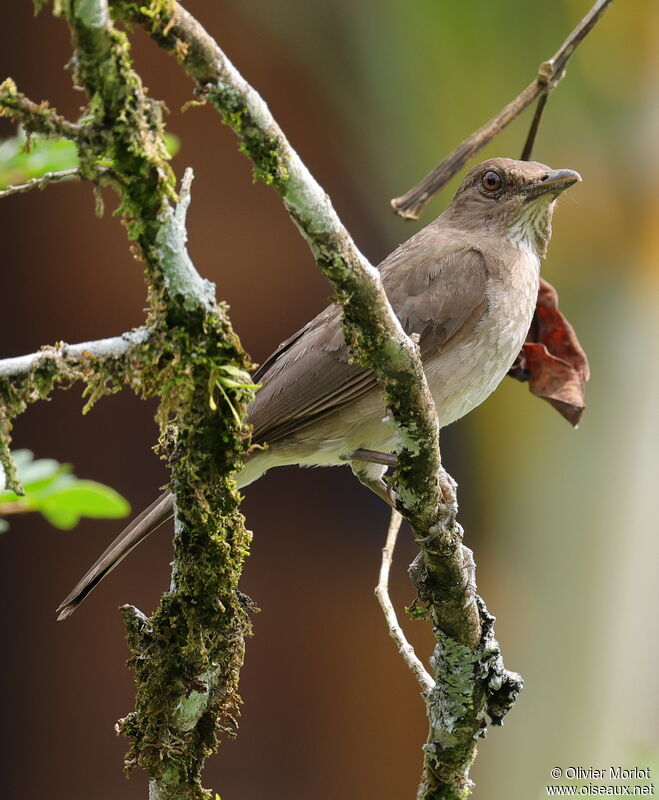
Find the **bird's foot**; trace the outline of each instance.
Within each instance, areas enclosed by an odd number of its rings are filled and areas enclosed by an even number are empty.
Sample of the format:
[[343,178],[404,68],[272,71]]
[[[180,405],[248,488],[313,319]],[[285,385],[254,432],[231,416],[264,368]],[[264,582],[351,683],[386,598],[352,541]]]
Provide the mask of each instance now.
[[465,609],[471,606],[476,602],[476,565],[472,550],[462,544],[462,567],[465,578],[465,589],[466,599],[464,605]]
[[[363,448],[359,448],[345,457],[345,461],[350,461],[353,471],[359,480],[393,508],[397,508],[396,503],[398,498],[394,489],[383,478],[386,469],[398,465],[398,457],[396,453],[387,453]],[[440,496],[447,514],[453,518],[457,515],[457,502],[456,495],[457,483],[440,465],[438,477]]]
[[[362,458],[351,458],[350,465],[353,472],[362,484],[366,486],[391,507],[396,509],[398,499],[395,491],[391,485],[384,480],[383,476],[389,466],[379,461],[368,461]],[[376,451],[366,451],[373,453]]]
[[447,511],[454,517],[457,516],[458,507],[456,494],[457,482],[440,466],[438,474],[438,479],[440,494]]

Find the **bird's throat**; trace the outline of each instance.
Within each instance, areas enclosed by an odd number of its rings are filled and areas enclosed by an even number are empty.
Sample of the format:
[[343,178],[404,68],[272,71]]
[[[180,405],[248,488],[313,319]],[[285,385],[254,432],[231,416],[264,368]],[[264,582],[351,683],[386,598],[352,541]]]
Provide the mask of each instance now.
[[531,250],[540,258],[545,258],[552,231],[552,220],[555,198],[541,197],[523,205],[509,229],[509,238],[516,246],[523,250]]

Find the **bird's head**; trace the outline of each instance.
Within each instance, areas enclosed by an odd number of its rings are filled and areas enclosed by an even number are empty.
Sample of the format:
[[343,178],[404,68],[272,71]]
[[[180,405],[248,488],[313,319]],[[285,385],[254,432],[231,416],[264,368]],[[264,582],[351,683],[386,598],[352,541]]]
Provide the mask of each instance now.
[[559,194],[582,179],[577,172],[569,169],[553,170],[541,163],[522,161],[504,158],[494,158],[483,162],[470,171],[458,190],[449,209],[451,216],[456,215],[457,221],[463,227],[493,231],[521,246],[532,246],[539,256],[544,256],[551,236],[551,221],[555,202]]

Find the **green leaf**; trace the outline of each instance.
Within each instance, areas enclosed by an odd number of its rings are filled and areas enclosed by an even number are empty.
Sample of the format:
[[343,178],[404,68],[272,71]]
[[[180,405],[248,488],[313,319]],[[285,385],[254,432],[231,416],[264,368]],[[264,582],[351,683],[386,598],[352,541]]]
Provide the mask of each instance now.
[[75,526],[82,516],[93,518],[118,518],[126,516],[130,511],[130,505],[125,499],[111,488],[97,482],[88,480],[77,480],[64,486],[59,490],[38,501],[35,510],[40,511],[47,520],[56,527],[63,529],[69,529]]
[[230,374],[237,378],[240,378],[249,381],[252,377],[244,370],[240,369],[240,368],[230,364],[220,365],[219,370],[228,374]]
[[63,139],[52,139],[35,136],[31,136],[29,147],[24,133],[20,132],[17,136],[0,142],[0,190],[9,186],[23,183],[32,178],[40,177],[49,172],[59,171],[78,167],[79,163],[77,149],[74,143]]
[[227,365],[223,365],[218,368],[218,372],[233,376],[234,379],[226,377],[222,374],[217,378],[224,386],[235,388],[258,389],[262,385],[251,382],[251,377],[249,373],[233,365]]
[[172,157],[177,154],[180,149],[181,145],[180,139],[176,136],[170,133],[165,133],[165,144],[168,154]]
[[[10,491],[0,492],[0,515],[3,511],[3,505],[14,504],[13,510],[39,511],[54,526],[63,529],[73,528],[82,516],[97,518],[116,518],[126,516],[130,511],[130,504],[114,490],[98,482],[78,479],[72,474],[70,465],[60,463],[53,459],[34,459],[32,451],[20,449],[12,454],[25,495],[21,497]],[[7,523],[0,519],[0,531],[6,530]]]
[[3,519],[0,518],[0,533],[2,533],[9,529],[9,525],[7,521]]
[[63,471],[70,471],[69,465],[62,465],[54,459],[38,459],[21,466],[17,465],[21,483],[26,491],[28,486],[53,480]]
[[58,473],[42,481],[36,481],[24,487],[25,493],[25,499],[36,508],[38,502],[42,499],[60,491],[66,486],[76,482],[78,480],[74,475],[70,474],[70,465],[61,465],[61,471]]
[[6,490],[0,493],[0,503],[15,502],[19,500],[29,508],[31,505],[30,498],[52,492],[55,487],[60,486],[64,483],[74,479],[67,474],[71,471],[70,465],[62,464],[53,459],[41,459],[33,460],[33,453],[28,450],[19,450],[11,454],[16,466],[20,483],[23,487],[25,494],[21,499],[13,492]]

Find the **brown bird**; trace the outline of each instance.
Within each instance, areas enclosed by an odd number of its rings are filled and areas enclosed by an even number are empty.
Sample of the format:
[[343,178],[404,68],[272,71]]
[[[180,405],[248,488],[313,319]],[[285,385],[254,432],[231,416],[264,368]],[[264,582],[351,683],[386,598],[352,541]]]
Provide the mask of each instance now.
[[[560,193],[582,178],[573,170],[552,170],[543,164],[495,157],[470,170],[450,205],[438,218],[401,245],[378,266],[391,305],[407,333],[416,335],[441,428],[455,421],[486,400],[507,373],[521,349],[534,312],[539,284],[540,260],[546,254],[555,202]],[[260,478],[269,468],[282,465],[324,466],[349,464],[359,479],[388,503],[396,500],[382,477],[400,447],[393,428],[386,422],[387,410],[374,373],[351,362],[340,324],[341,308],[333,303],[279,347],[255,373],[254,380],[262,385],[248,411],[248,421],[253,427],[253,442],[269,444],[248,457],[236,480],[241,488]],[[165,493],[126,527],[60,605],[58,619],[65,619],[108,572],[173,513],[173,495]]]

